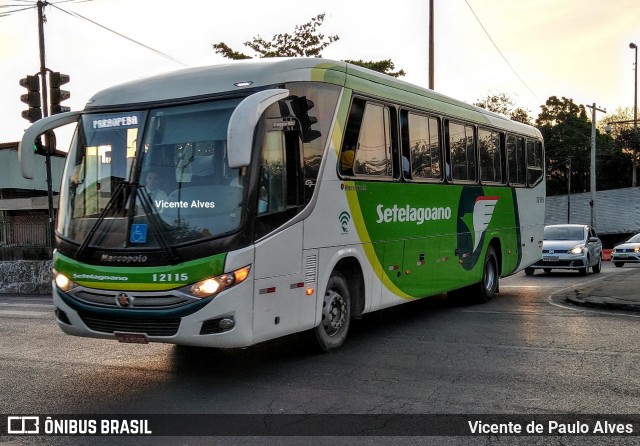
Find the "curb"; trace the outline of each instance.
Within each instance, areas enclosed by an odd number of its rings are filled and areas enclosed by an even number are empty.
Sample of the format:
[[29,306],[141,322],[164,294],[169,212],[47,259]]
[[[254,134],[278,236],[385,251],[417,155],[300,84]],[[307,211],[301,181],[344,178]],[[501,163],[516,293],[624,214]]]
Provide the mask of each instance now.
[[619,310],[640,312],[640,296],[637,291],[640,289],[640,277],[637,270],[629,270],[608,277],[593,284],[588,284],[576,287],[573,291],[567,291],[564,297],[565,301],[571,304],[609,310]]

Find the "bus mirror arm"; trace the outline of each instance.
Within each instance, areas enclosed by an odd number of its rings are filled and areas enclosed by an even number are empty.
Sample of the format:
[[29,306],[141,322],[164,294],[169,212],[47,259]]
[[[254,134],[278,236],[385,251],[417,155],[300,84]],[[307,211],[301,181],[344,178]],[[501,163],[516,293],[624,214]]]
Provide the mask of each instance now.
[[289,90],[285,89],[270,89],[257,92],[245,98],[235,109],[230,118],[227,134],[227,155],[230,168],[240,168],[248,166],[251,162],[252,146],[255,127],[263,113],[269,106],[290,95]]
[[77,121],[81,113],[80,111],[75,111],[56,114],[39,120],[33,123],[25,132],[19,145],[18,152],[19,162],[20,160],[22,174],[24,178],[33,179],[33,168],[35,155],[33,148],[36,138],[48,131]]

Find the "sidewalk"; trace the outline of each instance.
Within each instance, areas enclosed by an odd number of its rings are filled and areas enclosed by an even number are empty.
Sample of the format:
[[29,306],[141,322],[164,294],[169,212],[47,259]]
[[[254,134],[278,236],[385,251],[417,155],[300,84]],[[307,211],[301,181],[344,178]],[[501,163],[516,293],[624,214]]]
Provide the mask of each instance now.
[[[640,269],[631,267],[626,268],[622,267],[623,271],[615,274],[610,274],[604,279],[575,287],[575,289],[569,289],[557,296],[564,299],[568,302],[577,305],[608,309],[613,309],[631,311],[640,311]],[[588,280],[594,278],[594,275],[589,275]]]

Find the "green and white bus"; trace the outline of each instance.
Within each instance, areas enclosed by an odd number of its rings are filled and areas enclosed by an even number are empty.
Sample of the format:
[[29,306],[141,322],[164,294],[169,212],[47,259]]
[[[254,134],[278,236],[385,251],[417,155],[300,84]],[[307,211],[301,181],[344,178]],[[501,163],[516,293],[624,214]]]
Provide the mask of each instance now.
[[67,334],[132,342],[158,342],[225,348],[244,347],[295,332],[311,331],[324,351],[336,349],[345,341],[351,320],[373,311],[458,289],[479,301],[489,301],[497,291],[499,278],[518,272],[541,258],[545,190],[543,140],[534,128],[379,73],[345,63],[315,58],[297,58],[234,62],[226,65],[187,69],[118,85],[95,94],[82,111],[58,114],[35,122],[25,133],[19,151],[24,177],[32,177],[34,140],[46,131],[77,122],[63,173],[56,230],[56,248],[53,260],[53,297],[59,326]]

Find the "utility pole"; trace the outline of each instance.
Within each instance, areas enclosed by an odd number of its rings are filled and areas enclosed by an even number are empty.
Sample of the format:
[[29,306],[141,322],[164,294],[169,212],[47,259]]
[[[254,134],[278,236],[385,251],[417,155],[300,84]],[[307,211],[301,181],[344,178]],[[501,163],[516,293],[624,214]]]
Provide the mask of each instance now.
[[[44,29],[44,8],[47,3],[40,0],[37,1],[38,14],[39,45],[40,63],[40,70],[42,98],[42,111],[43,117],[48,117],[48,100],[47,77],[46,59],[45,54]],[[45,136],[46,157],[45,155],[46,176],[48,199],[48,216],[49,222],[50,244],[52,251],[55,244],[55,221],[53,201],[52,179],[51,168],[51,151],[55,149],[52,147],[54,138],[47,132]]]
[[633,119],[634,127],[633,151],[632,170],[632,187],[636,187],[637,153],[637,145],[638,141],[637,132],[637,112],[638,108],[637,104],[638,90],[638,48],[636,44],[632,42],[629,46],[630,48],[635,50],[634,78],[634,121]]
[[591,105],[585,106],[591,109],[592,113],[591,146],[591,155],[590,178],[590,183],[591,199],[590,203],[591,209],[591,225],[594,229],[596,225],[596,112],[598,111],[606,113],[606,109],[601,109],[596,106],[596,102]]
[[429,0],[429,89],[434,90],[434,45],[435,47],[434,38],[434,0]]

